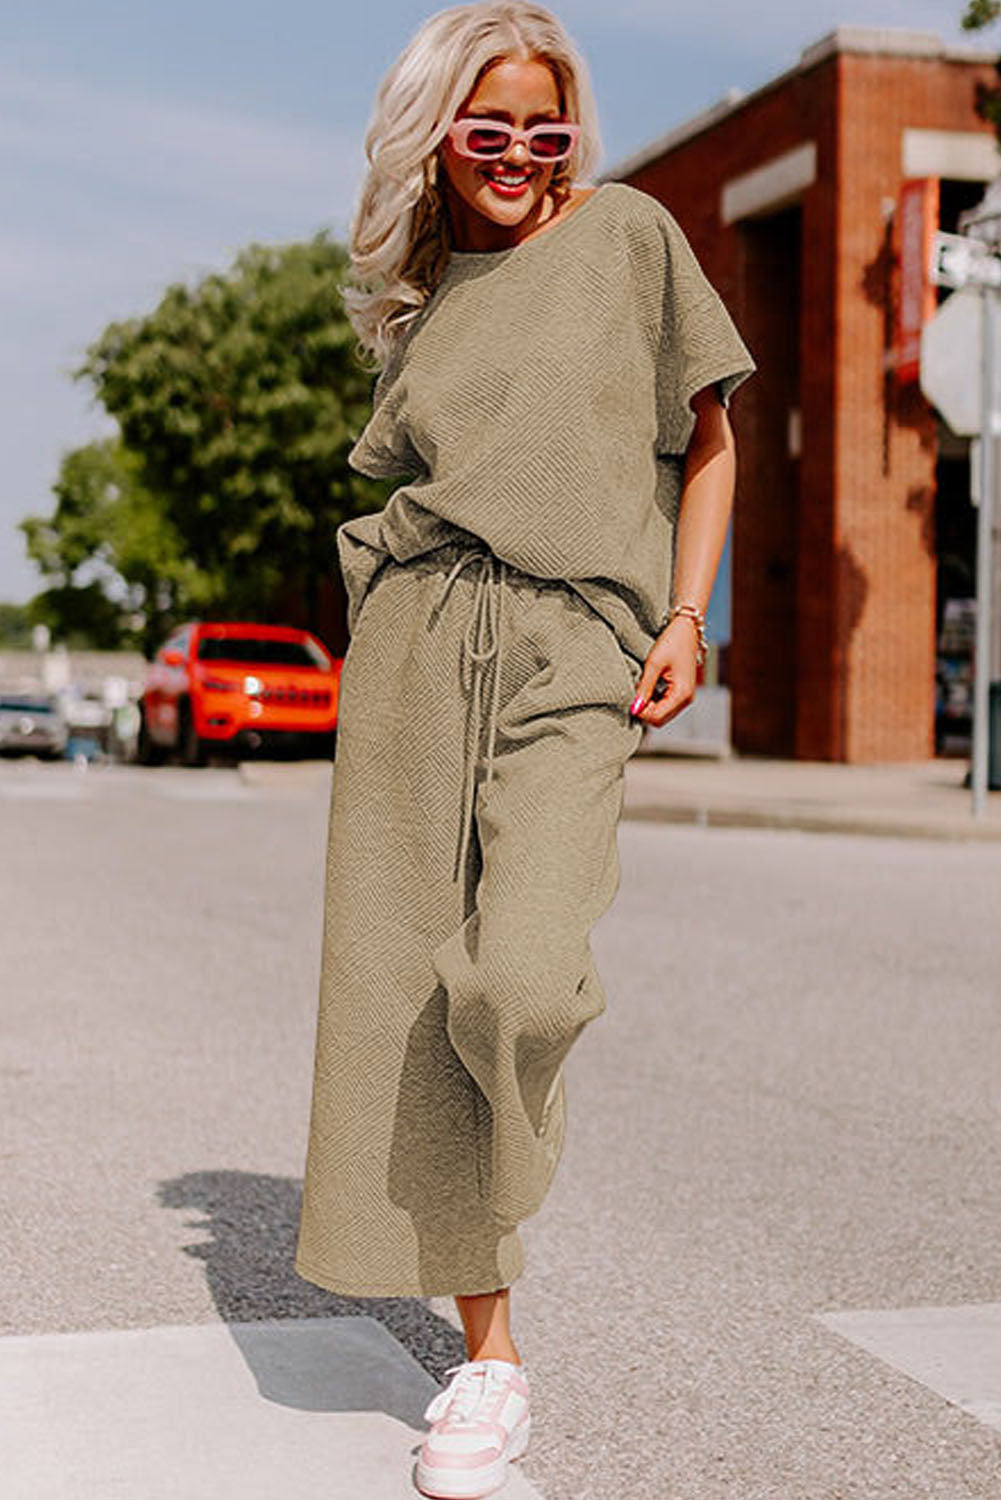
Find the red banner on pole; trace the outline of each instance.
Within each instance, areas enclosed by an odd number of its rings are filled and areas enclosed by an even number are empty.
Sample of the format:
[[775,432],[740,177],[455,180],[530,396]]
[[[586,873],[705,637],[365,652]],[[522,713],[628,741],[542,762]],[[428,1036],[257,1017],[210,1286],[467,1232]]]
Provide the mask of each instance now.
[[898,383],[913,383],[919,379],[921,330],[936,309],[938,294],[929,274],[933,240],[938,228],[939,208],[939,178],[906,179],[901,186],[898,215],[899,233],[899,285],[894,362]]

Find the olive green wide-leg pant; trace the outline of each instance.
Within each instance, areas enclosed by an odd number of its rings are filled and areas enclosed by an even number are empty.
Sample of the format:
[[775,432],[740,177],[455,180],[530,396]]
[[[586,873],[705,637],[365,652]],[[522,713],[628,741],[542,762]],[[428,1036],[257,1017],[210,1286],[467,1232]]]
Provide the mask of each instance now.
[[621,813],[624,765],[642,738],[642,725],[628,714],[641,668],[620,646],[609,625],[568,585],[523,574],[488,553],[451,543],[403,563],[389,559],[368,587],[344,661],[330,812],[321,985],[306,1169],[295,1269],[305,1279],[346,1296],[467,1295],[508,1286],[524,1269],[517,1223],[539,1209],[563,1149],[566,1108],[562,1064],[576,1036],[606,1005],[587,934],[618,888],[617,822]]

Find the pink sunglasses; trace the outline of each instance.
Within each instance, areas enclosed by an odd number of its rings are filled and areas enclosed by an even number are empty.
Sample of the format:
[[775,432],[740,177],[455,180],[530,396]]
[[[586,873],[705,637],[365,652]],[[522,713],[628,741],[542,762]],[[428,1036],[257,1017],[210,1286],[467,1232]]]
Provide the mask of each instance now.
[[506,122],[482,117],[464,117],[453,122],[448,131],[448,136],[456,152],[466,157],[481,160],[500,159],[518,141],[525,141],[532,159],[549,163],[561,161],[570,155],[577,143],[581,127],[575,123],[560,121],[538,123],[525,131],[518,131]]

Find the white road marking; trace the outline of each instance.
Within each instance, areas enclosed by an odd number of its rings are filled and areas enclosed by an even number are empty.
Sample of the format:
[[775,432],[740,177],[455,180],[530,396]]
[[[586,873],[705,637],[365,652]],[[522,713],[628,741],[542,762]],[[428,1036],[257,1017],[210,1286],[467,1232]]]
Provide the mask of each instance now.
[[[416,1361],[373,1319],[362,1317],[249,1322],[0,1338],[0,1450],[4,1455],[4,1500],[104,1500],[117,1495],[153,1500],[212,1500],[239,1495],[241,1500],[275,1500],[275,1496],[322,1496],[329,1500],[414,1500],[412,1469],[423,1430],[422,1410],[438,1388]],[[542,1500],[514,1465],[503,1500]]]
[[210,772],[205,774],[195,771],[189,775],[178,779],[159,777],[152,783],[154,795],[170,800],[189,802],[249,802],[261,800],[254,791],[237,782],[215,778]]
[[83,775],[72,779],[58,776],[33,778],[25,777],[0,779],[0,796],[12,800],[76,801],[84,799],[89,793]]
[[940,1307],[924,1306],[896,1309],[841,1311],[815,1315],[820,1322],[892,1367],[913,1378],[988,1426],[1001,1430],[1001,1302]]
[[299,763],[257,763],[248,771],[243,765],[235,769],[181,769],[172,767],[149,769],[118,765],[80,770],[62,763],[30,770],[16,768],[7,772],[0,762],[0,798],[17,801],[79,801],[103,797],[139,795],[189,803],[251,803],[318,796],[330,787],[331,764]]

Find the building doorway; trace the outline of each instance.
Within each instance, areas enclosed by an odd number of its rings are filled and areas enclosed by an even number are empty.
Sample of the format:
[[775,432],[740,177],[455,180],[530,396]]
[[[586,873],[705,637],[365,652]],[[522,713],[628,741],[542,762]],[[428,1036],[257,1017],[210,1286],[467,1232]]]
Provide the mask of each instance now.
[[[973,644],[975,625],[977,511],[970,501],[970,440],[958,437],[939,419],[935,512],[936,559],[936,633],[935,754],[969,756],[972,742]],[[959,214],[980,202],[986,185],[983,181],[942,178],[939,185],[939,230],[956,233]],[[936,289],[939,304],[952,293],[946,287]]]
[[935,507],[936,563],[936,651],[935,754],[940,755],[968,755],[971,751],[973,680],[973,640],[975,625],[977,511],[970,501],[970,446],[967,440],[957,438],[940,422]]
[[751,468],[746,468],[733,518],[732,622],[732,739],[740,753],[793,757],[796,751],[797,699],[797,562],[799,546],[801,422],[801,289],[802,211],[799,203],[765,215],[744,219],[739,224],[742,291],[739,310],[741,326],[760,369],[767,371],[767,379],[754,382],[744,407],[750,438],[748,448]]

